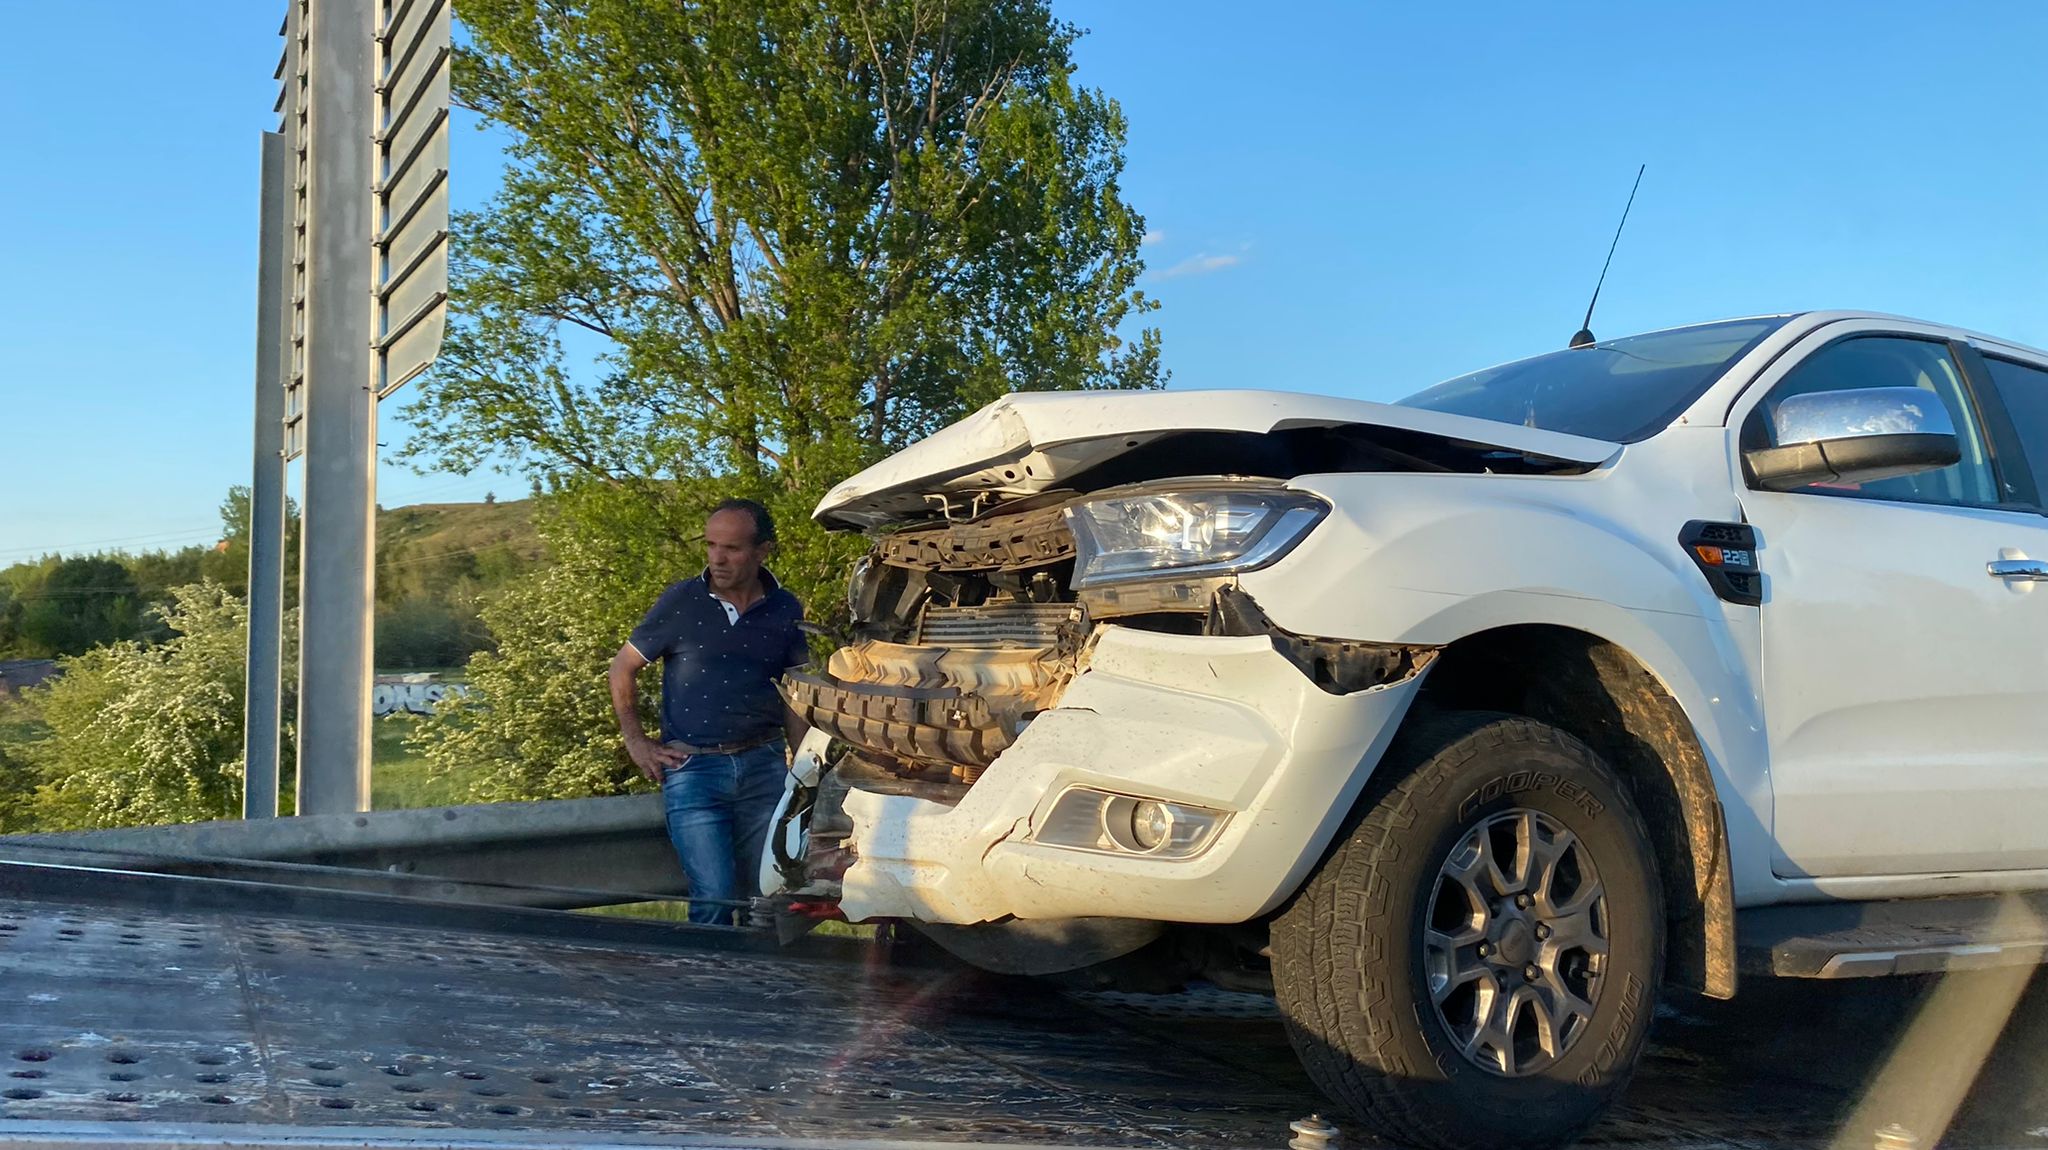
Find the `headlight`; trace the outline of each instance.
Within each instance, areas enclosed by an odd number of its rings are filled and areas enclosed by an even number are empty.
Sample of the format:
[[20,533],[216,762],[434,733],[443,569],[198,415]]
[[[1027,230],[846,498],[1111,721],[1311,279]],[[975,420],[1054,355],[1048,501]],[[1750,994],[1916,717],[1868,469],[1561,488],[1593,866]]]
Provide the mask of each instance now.
[[1329,505],[1310,495],[1293,491],[1246,489],[1209,489],[1134,493],[1073,504],[1064,513],[1076,539],[1077,557],[1073,586],[1079,588],[1170,573],[1178,575],[1220,574],[1255,569],[1279,560],[1327,514]]

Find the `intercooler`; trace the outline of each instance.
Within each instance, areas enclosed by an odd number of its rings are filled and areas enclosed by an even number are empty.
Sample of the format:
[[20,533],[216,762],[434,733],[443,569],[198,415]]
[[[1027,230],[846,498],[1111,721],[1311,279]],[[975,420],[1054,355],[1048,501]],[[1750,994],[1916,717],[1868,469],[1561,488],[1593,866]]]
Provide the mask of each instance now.
[[970,607],[927,607],[920,621],[916,642],[920,645],[953,648],[1051,648],[1059,643],[1061,628],[1077,618],[1077,608],[1071,603],[1002,602]]

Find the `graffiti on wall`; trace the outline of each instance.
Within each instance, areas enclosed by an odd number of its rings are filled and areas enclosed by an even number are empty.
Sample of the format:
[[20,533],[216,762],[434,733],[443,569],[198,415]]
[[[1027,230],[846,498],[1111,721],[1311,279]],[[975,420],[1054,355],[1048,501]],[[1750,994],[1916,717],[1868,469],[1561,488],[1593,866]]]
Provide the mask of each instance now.
[[434,682],[421,676],[379,676],[374,680],[372,705],[374,715],[380,717],[401,712],[416,714],[429,714],[443,698],[468,696],[470,689],[466,684]]

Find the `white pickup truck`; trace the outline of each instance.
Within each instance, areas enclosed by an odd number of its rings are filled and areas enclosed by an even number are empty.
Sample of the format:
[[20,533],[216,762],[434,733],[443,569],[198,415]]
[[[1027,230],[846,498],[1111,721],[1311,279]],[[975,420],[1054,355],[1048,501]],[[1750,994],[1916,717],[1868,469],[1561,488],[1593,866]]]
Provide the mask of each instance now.
[[1382,1135],[1420,1147],[1554,1147],[1581,1133],[1625,1085],[1665,988],[1729,997],[1742,971],[1821,978],[1920,972],[2041,959],[2040,891],[2048,888],[2048,591],[2048,354],[1937,324],[1830,311],[1677,328],[1539,356],[1459,377],[1393,405],[1262,391],[1012,395],[845,481],[817,507],[818,520],[875,537],[848,590],[854,639],[784,691],[814,727],[763,870],[770,889],[862,919],[902,918],[973,963],[1029,974],[1169,962],[1269,973],[1298,1051],[1316,1084]]

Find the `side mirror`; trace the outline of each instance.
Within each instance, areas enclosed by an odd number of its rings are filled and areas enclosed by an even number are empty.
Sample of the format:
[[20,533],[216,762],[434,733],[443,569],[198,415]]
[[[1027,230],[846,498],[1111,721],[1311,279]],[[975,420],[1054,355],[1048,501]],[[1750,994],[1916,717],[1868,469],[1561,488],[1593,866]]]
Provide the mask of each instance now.
[[1786,398],[1775,409],[1772,429],[1775,446],[1749,450],[1744,457],[1755,486],[1765,490],[1788,491],[1816,483],[1861,483],[1947,467],[1960,461],[1960,447],[1948,411],[1937,394],[1920,388],[1892,387],[1815,392]]

